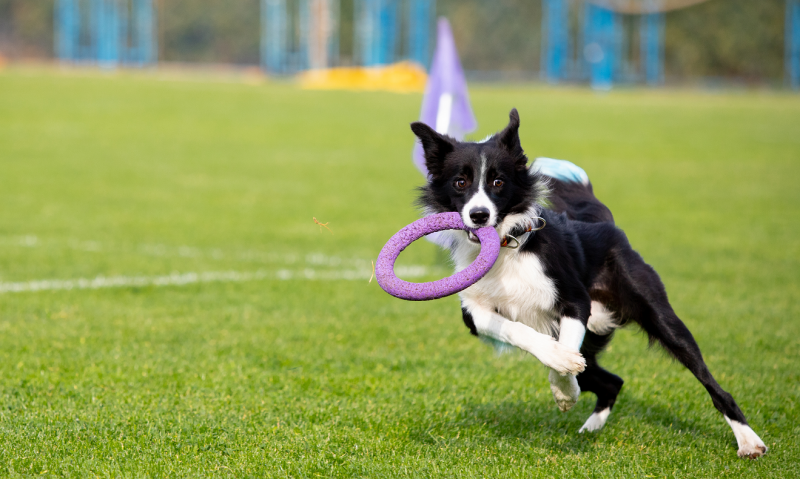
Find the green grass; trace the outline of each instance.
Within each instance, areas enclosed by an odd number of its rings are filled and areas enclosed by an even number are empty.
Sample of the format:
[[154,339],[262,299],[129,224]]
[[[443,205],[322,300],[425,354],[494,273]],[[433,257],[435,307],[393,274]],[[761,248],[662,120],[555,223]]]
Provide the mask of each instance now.
[[[419,303],[396,300],[368,282],[369,264],[389,236],[418,216],[411,204],[421,177],[409,161],[413,137],[407,125],[418,116],[421,95],[301,91],[287,84],[165,80],[157,75],[7,69],[0,76],[0,283],[194,272],[328,272],[355,268],[358,280],[264,280],[79,290],[0,293],[0,476],[75,477],[103,476],[208,477],[800,477],[800,239],[800,96],[756,92],[618,91],[602,95],[583,90],[519,86],[472,86],[471,99],[481,127],[475,139],[503,127],[512,105],[520,109],[522,142],[529,154],[569,159],[584,167],[634,245],[661,274],[676,310],[695,335],[716,378],[736,399],[771,451],[759,461],[737,459],[734,436],[698,382],[633,329],[620,332],[602,362],[627,381],[605,430],[591,435],[576,433],[595,404],[589,393],[567,414],[559,413],[551,397],[544,367],[529,356],[515,353],[500,357],[466,332],[455,298]],[[428,280],[446,274],[441,253],[421,241],[402,257],[403,264],[428,266]],[[333,235],[313,224],[312,216],[330,224]]]

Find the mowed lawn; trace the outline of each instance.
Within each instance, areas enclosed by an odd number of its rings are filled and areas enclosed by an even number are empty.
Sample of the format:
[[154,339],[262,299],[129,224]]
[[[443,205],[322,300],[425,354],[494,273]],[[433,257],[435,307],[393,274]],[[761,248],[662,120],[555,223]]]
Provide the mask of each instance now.
[[[577,433],[594,406],[594,395],[586,393],[570,413],[560,414],[551,396],[546,369],[530,356],[515,352],[499,357],[462,325],[457,297],[420,303],[396,300],[368,281],[373,260],[386,240],[418,215],[412,203],[422,177],[409,160],[414,139],[407,125],[418,117],[422,95],[304,91],[279,81],[257,84],[208,78],[170,78],[160,74],[27,69],[0,71],[0,476],[80,477],[799,477],[800,461],[800,96],[786,93],[621,90],[599,95],[585,89],[486,85],[471,85],[471,98],[480,126],[473,139],[503,128],[511,106],[520,109],[522,143],[529,156],[567,158],[583,167],[637,250],[660,272],[676,310],[695,335],[713,374],[738,402],[770,452],[757,462],[737,458],[735,437],[700,384],[632,327],[619,333],[601,363],[627,381],[606,427],[596,434]],[[418,242],[400,259],[411,277],[430,280],[449,274],[445,256],[428,242]],[[328,223],[332,233],[314,224],[312,217]]]

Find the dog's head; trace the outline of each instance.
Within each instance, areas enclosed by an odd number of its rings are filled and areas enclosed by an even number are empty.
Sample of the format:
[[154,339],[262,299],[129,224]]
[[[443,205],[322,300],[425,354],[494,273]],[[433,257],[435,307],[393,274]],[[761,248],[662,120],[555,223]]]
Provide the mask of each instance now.
[[419,203],[426,210],[438,213],[451,211],[459,212],[465,225],[471,228],[490,226],[497,227],[510,216],[524,215],[534,209],[544,183],[538,173],[529,171],[527,164],[528,160],[521,146],[518,133],[520,122],[517,110],[512,108],[508,125],[500,132],[479,143],[458,141],[450,137],[442,135],[422,122],[411,123],[411,128],[421,142],[425,155],[426,165],[430,176],[428,184],[422,188]]

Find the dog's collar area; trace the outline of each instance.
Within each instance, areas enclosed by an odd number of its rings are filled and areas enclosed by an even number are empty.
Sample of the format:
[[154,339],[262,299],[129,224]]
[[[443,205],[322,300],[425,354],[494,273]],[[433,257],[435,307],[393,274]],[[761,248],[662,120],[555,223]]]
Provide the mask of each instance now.
[[[516,227],[501,239],[501,247],[504,247],[512,249],[516,249],[520,247],[524,241],[526,241],[537,231],[543,229],[546,225],[546,221],[540,217],[530,218],[531,221],[526,225]],[[521,241],[518,237],[521,237],[527,234],[531,234]],[[535,224],[540,223],[537,221],[541,221],[541,226],[535,227]],[[514,243],[510,245],[511,241]]]

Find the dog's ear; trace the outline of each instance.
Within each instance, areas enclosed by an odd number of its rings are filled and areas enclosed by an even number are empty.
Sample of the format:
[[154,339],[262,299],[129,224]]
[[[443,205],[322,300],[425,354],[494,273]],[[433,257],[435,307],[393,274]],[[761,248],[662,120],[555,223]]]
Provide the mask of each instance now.
[[415,122],[411,124],[411,129],[421,142],[425,154],[426,166],[429,172],[433,177],[437,177],[442,171],[445,156],[449,153],[453,151],[455,146],[451,138],[440,134],[427,125],[421,122]]
[[527,169],[527,159],[521,147],[518,132],[520,124],[519,115],[515,107],[509,112],[509,123],[504,130],[497,134],[497,144],[509,153],[515,161],[517,170],[520,171]]

